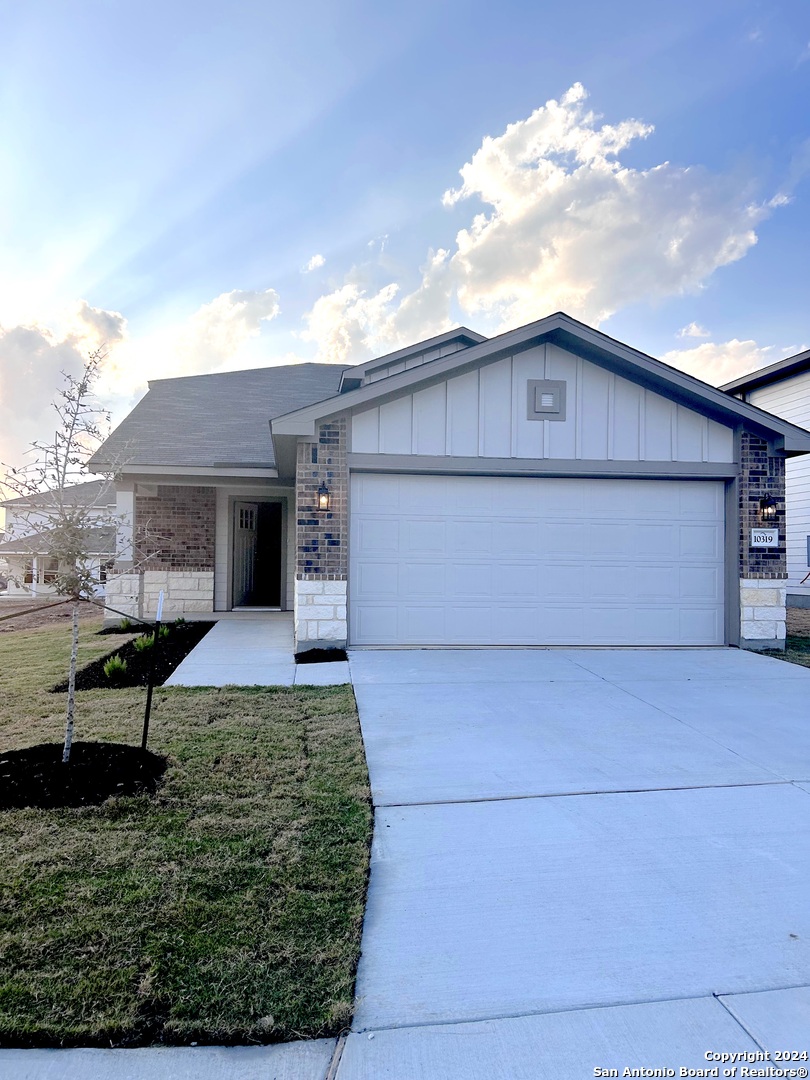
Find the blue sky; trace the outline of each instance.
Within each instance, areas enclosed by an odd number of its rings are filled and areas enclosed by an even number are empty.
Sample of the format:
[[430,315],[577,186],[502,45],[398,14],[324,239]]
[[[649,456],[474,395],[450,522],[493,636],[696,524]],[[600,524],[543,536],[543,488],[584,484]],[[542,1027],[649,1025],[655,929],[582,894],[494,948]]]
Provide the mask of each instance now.
[[364,2],[232,3],[0,2],[0,245],[0,456],[14,460],[31,438],[41,437],[60,368],[76,366],[82,351],[106,341],[110,361],[100,390],[118,419],[143,392],[148,378],[302,360],[357,361],[461,323],[491,334],[562,308],[622,340],[716,382],[810,345],[807,254],[810,247],[810,6],[803,0],[684,0],[676,6],[630,1],[550,4],[417,1],[402,5]]

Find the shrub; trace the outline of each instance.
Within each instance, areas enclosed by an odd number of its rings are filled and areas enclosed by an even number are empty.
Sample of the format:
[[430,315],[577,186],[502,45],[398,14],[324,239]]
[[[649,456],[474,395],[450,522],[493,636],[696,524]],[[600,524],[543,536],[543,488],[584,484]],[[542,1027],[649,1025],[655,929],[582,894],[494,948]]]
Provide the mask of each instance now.
[[120,620],[119,628],[121,631],[126,632],[132,630],[133,626],[132,621],[128,618],[125,617]]
[[164,640],[169,637],[170,630],[169,626],[162,624],[158,632],[158,636],[159,640]]
[[183,616],[178,616],[174,621],[174,626],[181,626],[186,624],[186,620]]
[[133,643],[136,650],[140,652],[144,651],[152,647],[155,642],[154,634],[145,634],[135,639]]
[[104,673],[110,682],[120,682],[126,674],[127,668],[127,661],[118,655],[114,655],[107,660],[103,668]]

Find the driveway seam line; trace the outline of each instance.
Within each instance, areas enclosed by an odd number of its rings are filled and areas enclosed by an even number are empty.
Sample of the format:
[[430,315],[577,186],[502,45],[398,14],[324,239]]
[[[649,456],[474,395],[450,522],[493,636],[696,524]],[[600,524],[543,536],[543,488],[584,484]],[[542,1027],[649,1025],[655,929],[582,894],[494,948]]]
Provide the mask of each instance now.
[[651,788],[605,789],[577,792],[558,792],[522,795],[499,796],[459,799],[431,800],[424,801],[389,803],[374,803],[375,808],[398,808],[414,806],[455,805],[509,801],[525,801],[537,799],[589,797],[601,795],[650,793],[674,791],[711,790],[771,786],[794,786],[792,781],[780,779],[738,783],[673,786]]
[[761,764],[745,756],[714,737],[707,734],[681,718],[670,713],[665,709],[648,701],[626,688],[616,683],[611,684],[634,699],[644,704],[665,716],[684,726],[689,730],[708,740],[743,761],[785,782],[791,782],[788,778]]
[[369,1032],[401,1031],[413,1028],[461,1026],[496,1021],[544,1016],[551,1016],[598,1010],[630,1008],[647,1005],[686,1001],[705,1001],[716,1000],[733,1018],[740,1026],[745,1027],[720,999],[721,994],[732,996],[739,994],[755,994],[803,988],[807,984],[803,983],[796,986],[765,987],[757,990],[714,992],[709,991],[697,995],[654,998],[647,998],[607,1003],[593,1003],[540,1011],[536,1010],[496,1015],[482,1015],[470,1018],[441,1020],[429,1020],[406,1023],[363,1027],[352,1030],[352,1034],[362,1034]]
[[731,1018],[745,1033],[755,1044],[761,1051],[767,1051],[767,1047],[763,1046],[762,1044],[748,1028],[745,1024],[731,1009],[722,999],[720,995],[715,992],[714,996],[721,1006]]

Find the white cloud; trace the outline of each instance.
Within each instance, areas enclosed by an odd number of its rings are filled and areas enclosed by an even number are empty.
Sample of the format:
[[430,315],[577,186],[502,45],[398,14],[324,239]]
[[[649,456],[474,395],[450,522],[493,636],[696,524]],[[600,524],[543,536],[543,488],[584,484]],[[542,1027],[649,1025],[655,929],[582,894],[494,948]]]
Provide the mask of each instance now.
[[64,388],[63,372],[76,376],[81,372],[85,360],[91,351],[104,347],[109,362],[116,348],[126,337],[126,321],[120,313],[94,308],[82,299],[68,312],[57,317],[54,321],[61,324],[61,330],[36,322],[0,328],[0,460],[12,465],[23,464],[32,441],[44,441],[52,437],[55,418],[51,405],[59,390]]
[[709,331],[696,322],[691,322],[676,333],[679,338],[707,338],[711,336]]
[[325,257],[319,253],[315,253],[308,261],[302,269],[302,273],[308,273],[325,265]]
[[96,308],[81,300],[64,316],[51,320],[62,325],[60,330],[40,323],[0,328],[0,459],[15,464],[33,440],[46,437],[50,428],[50,404],[62,383],[61,372],[78,373],[87,354],[98,347],[105,347],[106,358],[97,388],[98,397],[112,410],[114,422],[120,420],[146,388],[148,379],[209,372],[239,366],[246,345],[260,334],[262,325],[279,314],[279,298],[274,289],[226,292],[201,307],[187,319],[135,339],[129,337],[126,321],[120,313]]
[[317,343],[319,360],[323,362],[358,363],[372,355],[376,344],[390,336],[391,304],[398,290],[397,284],[388,284],[369,297],[357,284],[349,283],[334,291],[319,298],[305,318],[307,328],[299,334],[302,340]]
[[335,355],[335,342],[342,342],[339,355],[353,359],[349,344],[379,350],[435,333],[450,322],[451,313],[459,309],[465,317],[484,319],[485,327],[499,332],[561,310],[596,326],[622,307],[699,290],[714,271],[743,257],[757,240],[755,227],[781,203],[754,202],[738,176],[717,175],[699,166],[677,166],[665,161],[644,169],[621,164],[622,152],[652,132],[652,126],[634,118],[607,125],[584,105],[588,94],[578,82],[558,100],[551,100],[495,137],[488,136],[460,171],[462,185],[445,192],[442,203],[450,210],[478,202],[469,223],[458,231],[454,250],[429,256],[418,290],[389,297],[386,316],[357,324],[357,304],[373,302],[360,290],[341,304],[342,289],[318,301],[306,318],[309,338],[318,342],[320,359]]
[[761,346],[752,340],[733,339],[722,343],[706,342],[689,349],[673,350],[661,356],[661,360],[713,385],[721,385],[791,354],[791,348],[779,353],[774,346]]

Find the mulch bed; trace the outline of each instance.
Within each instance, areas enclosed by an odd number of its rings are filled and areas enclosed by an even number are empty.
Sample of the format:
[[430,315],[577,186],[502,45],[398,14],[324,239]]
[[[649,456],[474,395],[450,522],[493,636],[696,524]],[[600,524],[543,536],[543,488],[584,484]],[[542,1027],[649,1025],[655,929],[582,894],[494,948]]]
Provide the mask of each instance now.
[[[76,672],[76,690],[114,689],[147,685],[151,667],[154,661],[154,685],[161,685],[213,626],[213,622],[193,622],[180,625],[168,624],[169,636],[160,639],[149,649],[139,651],[131,640],[112,653],[102,657]],[[123,676],[112,682],[104,672],[104,666],[112,654],[126,660],[127,670]],[[67,691],[67,680],[54,686],[52,692],[59,693]]]
[[141,748],[115,743],[77,742],[72,744],[70,762],[62,764],[63,744],[49,743],[0,754],[0,810],[28,807],[45,808],[96,806],[112,796],[154,793],[166,769],[166,759]]
[[310,650],[296,653],[294,658],[297,664],[303,664],[347,661],[347,655],[345,649],[333,648],[315,648]]

